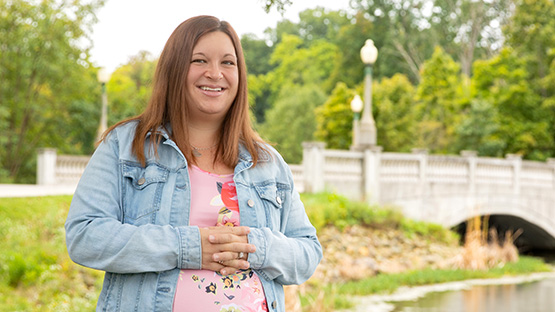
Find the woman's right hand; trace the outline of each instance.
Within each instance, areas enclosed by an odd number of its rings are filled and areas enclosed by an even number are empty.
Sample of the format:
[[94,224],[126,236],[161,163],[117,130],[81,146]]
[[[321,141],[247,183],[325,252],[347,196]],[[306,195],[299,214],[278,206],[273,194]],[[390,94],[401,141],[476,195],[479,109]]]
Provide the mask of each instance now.
[[[248,242],[248,235],[250,231],[250,227],[240,226],[236,227],[218,226],[216,227],[200,228],[201,241],[202,247],[202,269],[217,271],[224,275],[228,275],[234,273],[238,270],[244,270],[250,267],[248,260],[248,253],[252,253],[256,251],[256,247]],[[240,259],[241,254],[244,256]]]

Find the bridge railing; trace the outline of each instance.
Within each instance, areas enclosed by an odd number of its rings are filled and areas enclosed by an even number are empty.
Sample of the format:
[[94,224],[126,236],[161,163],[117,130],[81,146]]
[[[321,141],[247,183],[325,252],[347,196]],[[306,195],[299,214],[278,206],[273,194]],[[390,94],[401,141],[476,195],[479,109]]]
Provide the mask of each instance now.
[[[541,196],[541,192],[555,190],[555,160],[551,159],[547,162],[525,161],[517,155],[507,155],[505,159],[484,157],[478,157],[475,151],[463,151],[460,156],[448,155],[428,155],[426,150],[414,149],[412,153],[398,153],[382,152],[380,147],[364,151],[328,150],[323,143],[304,143],[303,165],[290,165],[297,190],[301,192],[317,192],[326,190],[336,192],[357,200],[367,200],[384,204],[394,200],[418,196],[425,197],[432,193],[438,194],[442,192],[446,194],[454,192],[470,194],[487,194],[493,191],[517,194],[523,191],[528,193],[533,192]],[[88,163],[89,156],[57,155],[56,149],[40,149],[38,159],[37,184],[76,184]]]
[[53,185],[57,184],[70,185],[76,185],[85,169],[90,157],[86,156],[72,155],[58,155],[56,149],[50,148],[38,149],[37,174],[37,184],[42,185]]
[[410,197],[425,197],[432,193],[438,194],[442,192],[448,194],[455,192],[469,194],[491,193],[491,191],[517,194],[526,188],[555,190],[555,160],[551,159],[546,162],[525,161],[518,155],[510,154],[503,158],[478,157],[475,151],[462,151],[460,156],[452,155],[428,155],[426,150],[414,149],[412,153],[396,153],[382,152],[380,147],[364,151],[327,150],[322,143],[304,143],[303,165],[304,191],[315,192],[327,190],[341,193],[355,199],[366,199],[384,204],[395,199]]

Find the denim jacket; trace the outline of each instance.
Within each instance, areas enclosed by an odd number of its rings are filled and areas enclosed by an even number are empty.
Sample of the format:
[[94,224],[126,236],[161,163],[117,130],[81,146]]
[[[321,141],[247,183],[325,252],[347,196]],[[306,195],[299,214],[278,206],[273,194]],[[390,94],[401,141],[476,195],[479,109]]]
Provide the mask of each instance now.
[[[164,130],[160,130],[164,138],[158,145],[157,155],[151,150],[148,136],[145,144],[146,166],[141,165],[130,150],[137,122],[130,122],[114,129],[94,153],[76,189],[65,225],[67,246],[70,257],[78,264],[106,272],[96,311],[171,311],[180,269],[201,269],[201,246],[199,227],[189,225],[190,195],[189,178],[186,159]],[[303,283],[311,276],[322,258],[322,249],[294,185],[291,172],[279,154],[270,147],[266,147],[273,155],[263,153],[258,164],[254,167],[250,154],[241,146],[238,165],[233,170],[241,216],[240,224],[251,228],[248,239],[256,248],[256,252],[248,255],[248,261],[262,282],[268,305],[269,311],[284,311],[283,285]]]

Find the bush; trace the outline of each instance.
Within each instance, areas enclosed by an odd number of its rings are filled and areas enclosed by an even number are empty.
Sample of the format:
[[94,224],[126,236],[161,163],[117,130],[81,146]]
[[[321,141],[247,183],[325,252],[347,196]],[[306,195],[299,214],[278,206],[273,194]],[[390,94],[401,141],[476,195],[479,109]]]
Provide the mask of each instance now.
[[371,205],[361,202],[351,201],[344,197],[333,193],[318,193],[316,194],[302,194],[301,197],[304,203],[309,218],[318,231],[327,226],[334,226],[341,230],[348,226],[359,225],[380,229],[401,229],[407,236],[418,235],[432,237],[440,241],[450,243],[457,240],[457,235],[440,225],[425,222],[415,221],[404,217],[400,211],[394,207],[382,207]]

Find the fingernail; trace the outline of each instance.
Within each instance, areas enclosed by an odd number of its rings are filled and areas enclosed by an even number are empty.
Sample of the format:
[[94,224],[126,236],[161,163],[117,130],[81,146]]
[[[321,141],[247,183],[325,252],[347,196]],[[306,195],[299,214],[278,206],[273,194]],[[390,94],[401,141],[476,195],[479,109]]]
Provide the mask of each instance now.
[[208,238],[210,242],[213,242],[215,239],[216,238],[212,235],[208,235],[210,236]]
[[217,255],[213,255],[213,259],[214,261],[218,261],[219,260],[219,256]]

